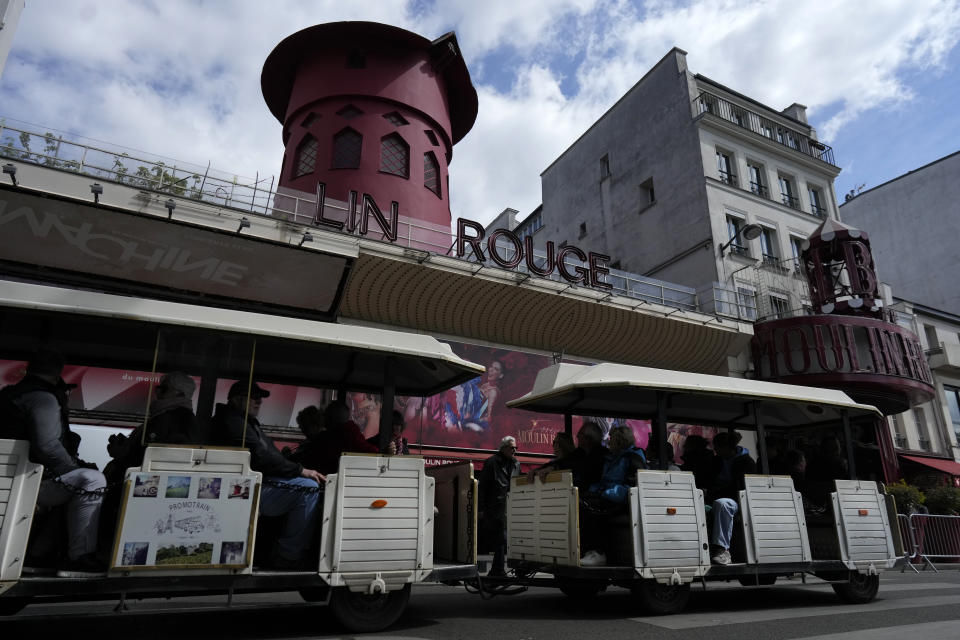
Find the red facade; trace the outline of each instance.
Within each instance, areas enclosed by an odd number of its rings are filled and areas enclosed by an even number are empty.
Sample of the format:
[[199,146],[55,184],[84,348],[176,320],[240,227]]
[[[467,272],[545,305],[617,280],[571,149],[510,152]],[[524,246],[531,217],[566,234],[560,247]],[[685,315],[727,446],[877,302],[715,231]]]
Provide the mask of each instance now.
[[320,181],[326,185],[326,197],[347,201],[351,190],[371,196],[381,208],[389,208],[391,202],[399,203],[400,215],[450,227],[447,172],[454,145],[470,130],[477,116],[477,95],[452,32],[432,42],[410,32],[382,24],[359,22],[321,24],[291,35],[276,47],[265,63],[261,79],[263,95],[272,113],[283,125],[283,138],[286,150],[279,185],[312,194]]

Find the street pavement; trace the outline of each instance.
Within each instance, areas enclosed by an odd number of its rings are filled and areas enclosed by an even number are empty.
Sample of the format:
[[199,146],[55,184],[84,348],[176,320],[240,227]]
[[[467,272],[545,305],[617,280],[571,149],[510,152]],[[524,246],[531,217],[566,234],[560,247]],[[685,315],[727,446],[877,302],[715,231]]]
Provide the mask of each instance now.
[[[575,601],[554,589],[532,588],[522,594],[485,599],[462,588],[437,585],[416,586],[405,614],[391,629],[369,637],[404,639],[435,638],[546,639],[617,638],[672,640],[767,640],[792,638],[811,640],[956,640],[960,635],[960,571],[946,571],[939,574],[883,573],[878,599],[866,605],[843,605],[829,586],[818,581],[782,580],[772,588],[744,588],[734,583],[709,583],[706,590],[695,586],[688,608],[680,615],[656,617],[643,616],[627,590],[613,588],[586,602]],[[228,609],[225,597],[131,600],[126,611],[114,613],[115,601],[31,605],[15,616],[0,620],[1,638],[92,637],[135,639],[166,638],[353,638],[338,625],[324,606],[303,603],[296,593],[239,595]]]

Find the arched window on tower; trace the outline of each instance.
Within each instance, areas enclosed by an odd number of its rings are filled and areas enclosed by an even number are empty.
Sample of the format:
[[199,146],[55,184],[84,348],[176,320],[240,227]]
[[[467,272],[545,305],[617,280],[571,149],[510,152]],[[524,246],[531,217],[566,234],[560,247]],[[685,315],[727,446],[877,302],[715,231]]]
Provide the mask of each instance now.
[[433,192],[438,196],[441,196],[440,175],[438,162],[433,152],[428,152],[424,154],[424,186]]
[[312,135],[308,134],[302,140],[296,149],[295,160],[295,173],[294,178],[313,173],[316,167],[316,161],[318,149],[318,141]]
[[409,147],[402,137],[398,134],[391,134],[381,138],[380,171],[406,178],[409,176]]
[[362,135],[354,129],[347,127],[334,135],[333,141],[332,168],[336,169],[341,168],[358,168],[360,164],[362,145]]

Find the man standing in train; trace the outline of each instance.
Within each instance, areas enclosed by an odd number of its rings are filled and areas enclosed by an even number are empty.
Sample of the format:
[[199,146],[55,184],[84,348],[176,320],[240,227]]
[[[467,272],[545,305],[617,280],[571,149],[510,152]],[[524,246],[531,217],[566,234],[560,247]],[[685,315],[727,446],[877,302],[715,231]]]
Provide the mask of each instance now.
[[520,465],[516,457],[517,446],[514,436],[505,436],[501,441],[498,452],[484,462],[478,485],[480,497],[480,520],[494,546],[494,554],[489,576],[499,577],[505,575],[505,558],[507,543],[506,521],[507,517],[507,496],[510,490],[511,479],[519,474]]
[[260,514],[271,517],[286,515],[286,520],[272,560],[273,568],[281,570],[310,569],[306,552],[314,540],[314,533],[322,504],[318,487],[326,481],[325,475],[303,466],[284,457],[271,438],[262,431],[258,418],[262,401],[271,394],[254,382],[248,390],[247,382],[239,381],[230,386],[227,404],[218,404],[212,422],[214,443],[236,447],[244,446],[251,451],[251,468],[262,473],[264,477],[260,500]]
[[[100,471],[84,467],[69,451],[68,441],[70,437],[67,389],[61,378],[65,360],[58,352],[42,348],[29,360],[24,378],[19,382],[0,391],[0,407],[5,433],[0,435],[17,439],[28,439],[30,443],[29,459],[45,467],[36,504],[41,507],[67,506],[67,559],[56,573],[61,577],[98,577],[106,575],[106,565],[96,557],[98,526],[106,480]],[[34,558],[38,565],[45,565],[52,558]]]

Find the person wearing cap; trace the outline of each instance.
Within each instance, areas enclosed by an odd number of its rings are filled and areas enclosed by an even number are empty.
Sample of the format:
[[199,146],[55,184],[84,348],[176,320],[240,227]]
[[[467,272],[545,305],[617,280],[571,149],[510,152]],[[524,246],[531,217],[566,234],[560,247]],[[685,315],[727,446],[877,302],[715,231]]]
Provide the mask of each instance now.
[[[37,501],[39,507],[67,506],[67,560],[56,573],[61,577],[94,577],[106,575],[106,565],[96,557],[98,525],[106,481],[104,475],[96,470],[82,467],[76,457],[69,453],[69,414],[66,391],[69,386],[60,378],[65,363],[62,354],[43,348],[29,359],[25,377],[19,382],[0,391],[0,404],[5,433],[0,435],[30,441],[29,460],[43,465],[44,469]],[[34,552],[38,564],[53,564],[54,558],[40,557]]]
[[212,424],[213,437],[216,444],[237,447],[245,447],[251,451],[251,468],[262,473],[264,478],[260,496],[260,514],[270,517],[286,515],[286,521],[273,558],[273,568],[284,570],[306,569],[305,552],[312,542],[321,504],[320,493],[311,491],[326,481],[325,475],[283,456],[270,437],[263,432],[258,417],[263,399],[271,394],[254,382],[249,387],[245,381],[238,381],[230,387],[227,404],[217,404]]
[[505,576],[506,524],[507,496],[510,490],[511,479],[519,474],[520,466],[516,456],[516,439],[512,436],[505,436],[500,443],[498,452],[484,462],[479,479],[479,518],[485,531],[494,544],[494,555],[488,576]]
[[184,372],[174,371],[163,376],[154,390],[154,397],[149,404],[149,418],[144,425],[139,426],[128,437],[118,433],[109,438],[107,449],[113,460],[104,471],[111,483],[122,481],[127,468],[142,466],[146,446],[158,444],[200,444],[199,425],[193,411],[193,397],[196,387],[194,380]]

